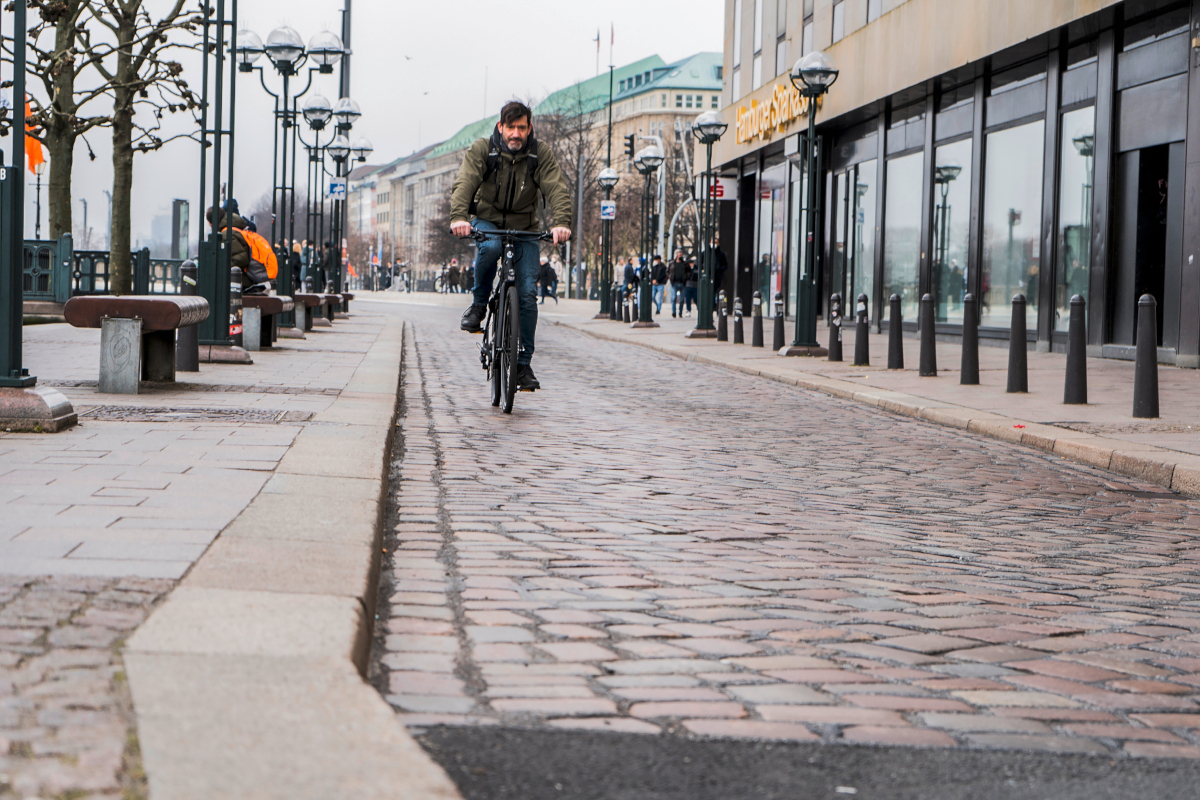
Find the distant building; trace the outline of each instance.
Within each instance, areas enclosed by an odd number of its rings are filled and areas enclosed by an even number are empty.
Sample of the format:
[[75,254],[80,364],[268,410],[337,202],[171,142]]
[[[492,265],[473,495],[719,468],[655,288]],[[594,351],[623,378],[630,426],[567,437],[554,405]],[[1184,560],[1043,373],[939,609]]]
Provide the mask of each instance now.
[[[373,233],[380,224],[395,246],[396,255],[418,267],[432,267],[426,255],[427,226],[448,194],[466,149],[478,139],[490,136],[500,118],[495,115],[468,124],[442,143],[434,144],[365,175],[350,185],[350,229]],[[612,76],[613,112],[613,165],[625,172],[633,171],[622,152],[624,134],[630,133],[661,137],[668,150],[684,140],[692,117],[717,105],[722,83],[721,53],[701,53],[668,65],[659,56],[652,56],[615,69]],[[610,76],[604,73],[552,93],[532,109],[536,119],[555,114],[588,115],[598,145],[607,135]],[[683,164],[670,163],[668,169],[686,170]],[[374,214],[365,210],[370,202]],[[638,149],[649,142],[638,141]]]

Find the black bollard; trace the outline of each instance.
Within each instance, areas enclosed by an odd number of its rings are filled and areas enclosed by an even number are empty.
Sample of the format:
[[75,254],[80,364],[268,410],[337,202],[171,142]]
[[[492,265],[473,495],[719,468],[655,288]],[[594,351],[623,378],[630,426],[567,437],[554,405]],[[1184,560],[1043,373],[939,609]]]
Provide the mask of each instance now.
[[840,294],[834,293],[830,299],[830,328],[828,352],[828,362],[839,362],[843,361],[841,298]]
[[783,299],[782,292],[777,292],[775,296],[774,326],[773,335],[773,351],[777,352],[784,347],[784,338],[785,334],[783,304]]
[[1159,403],[1157,361],[1157,306],[1155,298],[1149,294],[1144,294],[1138,301],[1137,336],[1136,345],[1134,387],[1133,418],[1157,418],[1159,414]]
[[869,347],[868,298],[866,294],[860,294],[857,299],[854,366],[870,366]]
[[[199,372],[198,325],[192,325],[178,328],[176,350],[176,371]],[[189,260],[184,262],[180,269],[180,296],[195,296],[197,292],[197,267],[193,261]]]
[[923,377],[936,377],[938,373],[936,358],[934,299],[931,294],[926,293],[921,300],[918,320],[920,331],[919,375]]
[[753,293],[752,336],[751,346],[760,348],[764,346],[762,296],[760,292]]
[[621,290],[619,284],[614,283],[611,289],[611,294],[610,313],[609,318],[613,321],[621,321]]
[[721,290],[718,296],[718,319],[717,340],[724,342],[728,341],[728,323],[727,319],[728,313],[728,309],[725,292]]
[[632,322],[632,316],[631,307],[633,300],[633,292],[631,287],[626,287],[624,292],[623,313],[623,321],[628,324]]
[[733,344],[744,344],[744,336],[743,313],[740,298],[736,298],[734,302]]
[[960,370],[961,374],[960,385],[979,385],[978,332],[978,304],[973,294],[967,293],[963,299],[963,328],[961,361]]
[[1011,324],[1007,386],[1006,391],[1010,393],[1028,393],[1027,355],[1026,298],[1020,293],[1012,298],[1012,320]]
[[230,277],[229,328],[229,332],[233,346],[242,347],[243,342],[242,299],[241,295],[242,287],[242,270],[237,267],[232,267]]
[[1063,404],[1087,404],[1086,329],[1086,306],[1084,298],[1078,294],[1071,297],[1066,373]]
[[892,294],[889,301],[889,312],[888,369],[904,369],[904,362],[902,338],[902,322],[901,299],[898,294]]

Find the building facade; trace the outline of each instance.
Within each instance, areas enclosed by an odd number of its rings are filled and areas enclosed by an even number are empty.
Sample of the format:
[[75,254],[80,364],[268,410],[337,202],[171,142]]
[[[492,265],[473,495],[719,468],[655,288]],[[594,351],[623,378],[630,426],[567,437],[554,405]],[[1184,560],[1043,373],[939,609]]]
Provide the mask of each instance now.
[[726,0],[725,116],[731,127],[714,151],[723,175],[737,181],[739,200],[721,204],[722,241],[733,244],[728,290],[744,297],[757,290],[783,292],[789,315],[794,312],[797,269],[807,244],[802,231],[806,177],[801,157],[808,110],[791,92],[788,67],[811,49],[825,50],[840,69],[840,77],[816,109],[819,141],[815,249],[822,314],[835,291],[850,302],[865,294],[875,330],[887,327],[887,298],[900,295],[905,328],[914,328],[919,300],[926,293],[934,296],[939,335],[960,336],[965,294],[979,298],[981,338],[1008,339],[1013,295],[1026,296],[1027,341],[1039,350],[1064,350],[1072,295],[1087,300],[1087,339],[1091,355],[1132,358],[1140,296],[1156,298],[1159,361],[1200,368],[1200,114],[1200,37],[1200,1],[1176,0]]

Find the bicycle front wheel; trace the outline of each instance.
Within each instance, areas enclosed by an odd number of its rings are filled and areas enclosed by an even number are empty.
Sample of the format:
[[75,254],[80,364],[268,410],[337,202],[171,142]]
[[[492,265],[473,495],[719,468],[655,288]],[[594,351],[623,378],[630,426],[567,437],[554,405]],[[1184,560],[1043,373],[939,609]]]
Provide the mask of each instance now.
[[488,375],[490,383],[491,399],[491,404],[495,407],[499,406],[503,395],[502,370],[500,355],[501,332],[500,313],[489,313],[488,339],[484,346],[487,350],[489,360]]
[[516,286],[510,286],[507,291],[504,315],[502,349],[503,356],[501,365],[504,376],[504,396],[503,411],[511,414],[517,389],[517,375],[520,340],[519,311]]

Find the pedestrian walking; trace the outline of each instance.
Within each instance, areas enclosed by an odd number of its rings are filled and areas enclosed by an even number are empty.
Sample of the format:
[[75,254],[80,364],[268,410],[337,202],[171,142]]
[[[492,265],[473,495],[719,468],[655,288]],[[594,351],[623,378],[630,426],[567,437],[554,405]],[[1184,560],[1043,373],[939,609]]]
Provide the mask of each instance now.
[[319,279],[319,284],[318,291],[323,293],[330,284],[337,267],[337,262],[333,243],[327,240],[322,258]]
[[686,278],[688,269],[687,262],[681,249],[676,249],[669,273],[671,292],[670,300],[673,318],[682,317],[684,310],[684,299]]
[[661,314],[668,276],[666,266],[663,262],[661,255],[657,254],[653,257],[651,268],[652,298],[656,309],[655,314]]
[[457,259],[452,259],[448,271],[448,276],[447,293],[460,293],[460,271]]
[[697,302],[698,272],[696,265],[696,259],[693,257],[689,259],[685,282],[684,294],[687,310],[686,316],[691,316],[693,303]]
[[548,258],[543,255],[540,259],[538,274],[538,282],[540,289],[540,297],[537,303],[542,304],[548,295],[553,295],[557,304],[557,297],[553,293],[553,288],[556,283],[556,276]]
[[292,275],[293,286],[300,286],[302,277],[302,246],[300,242],[294,241],[292,245],[292,250],[287,263]]

